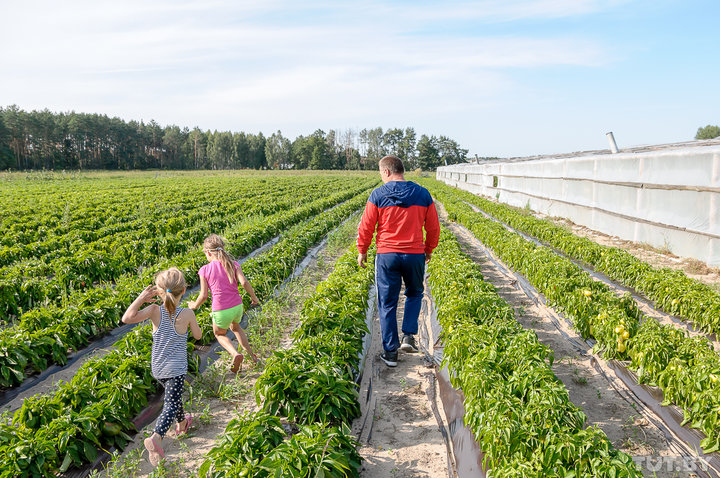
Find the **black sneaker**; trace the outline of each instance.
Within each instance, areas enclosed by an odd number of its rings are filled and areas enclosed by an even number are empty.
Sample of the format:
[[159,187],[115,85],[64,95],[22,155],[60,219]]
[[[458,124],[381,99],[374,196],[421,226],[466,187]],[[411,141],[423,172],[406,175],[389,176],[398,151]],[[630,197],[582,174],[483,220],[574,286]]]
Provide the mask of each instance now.
[[417,348],[414,335],[406,334],[403,337],[402,342],[399,348],[405,352],[412,353],[418,352],[418,348]]
[[387,352],[389,351],[384,351],[380,354],[380,358],[385,362],[388,367],[396,367],[397,365],[397,355],[398,357],[397,351]]

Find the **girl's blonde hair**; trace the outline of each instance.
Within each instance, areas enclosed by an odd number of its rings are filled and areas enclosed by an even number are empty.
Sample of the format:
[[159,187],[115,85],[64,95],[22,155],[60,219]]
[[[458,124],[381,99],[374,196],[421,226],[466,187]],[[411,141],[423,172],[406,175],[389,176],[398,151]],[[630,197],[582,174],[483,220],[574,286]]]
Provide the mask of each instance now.
[[157,273],[155,280],[159,295],[163,301],[163,304],[171,317],[174,315],[183,293],[186,287],[186,283],[184,275],[178,268],[174,267]]
[[203,247],[215,258],[217,258],[221,263],[227,274],[229,281],[231,284],[236,282],[236,266],[233,258],[225,249],[225,244],[222,238],[216,234],[212,234],[204,240]]

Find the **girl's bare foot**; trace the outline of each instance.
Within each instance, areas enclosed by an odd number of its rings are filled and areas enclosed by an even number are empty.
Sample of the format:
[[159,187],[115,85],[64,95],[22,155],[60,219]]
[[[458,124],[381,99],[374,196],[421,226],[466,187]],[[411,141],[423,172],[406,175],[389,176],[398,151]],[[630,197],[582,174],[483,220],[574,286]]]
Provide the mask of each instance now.
[[230,371],[233,373],[238,373],[241,368],[241,364],[242,364],[244,358],[242,354],[238,354],[233,357],[232,365]]

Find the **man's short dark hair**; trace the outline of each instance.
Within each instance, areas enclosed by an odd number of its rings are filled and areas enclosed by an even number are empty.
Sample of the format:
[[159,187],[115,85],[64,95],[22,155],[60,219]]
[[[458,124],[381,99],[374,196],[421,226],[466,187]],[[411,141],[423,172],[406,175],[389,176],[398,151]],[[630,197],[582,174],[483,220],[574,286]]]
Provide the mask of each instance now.
[[393,174],[403,174],[405,170],[401,159],[393,155],[389,155],[384,157],[380,160],[379,164],[382,169],[387,169]]

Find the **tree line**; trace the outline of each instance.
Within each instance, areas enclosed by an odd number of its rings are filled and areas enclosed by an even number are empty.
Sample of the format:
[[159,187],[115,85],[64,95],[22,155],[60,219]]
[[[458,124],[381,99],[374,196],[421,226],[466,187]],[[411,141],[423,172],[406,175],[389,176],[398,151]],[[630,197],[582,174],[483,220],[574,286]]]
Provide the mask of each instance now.
[[712,139],[720,137],[720,126],[714,125],[708,125],[704,127],[699,127],[696,134],[695,139],[699,140],[708,139]]
[[278,131],[269,136],[240,132],[204,131],[197,127],[191,129],[174,125],[162,126],[156,122],[128,121],[99,114],[74,113],[55,113],[48,110],[26,112],[14,105],[0,109],[0,170],[111,169],[115,170],[150,169],[376,169],[378,160],[388,154],[395,154],[405,161],[408,169],[432,170],[441,165],[466,162],[468,151],[448,137],[422,135],[418,138],[414,128],[368,129],[325,132],[319,129],[307,136],[299,136],[291,141]]

